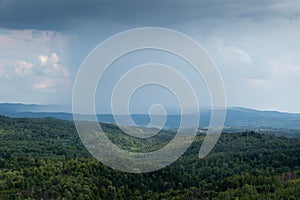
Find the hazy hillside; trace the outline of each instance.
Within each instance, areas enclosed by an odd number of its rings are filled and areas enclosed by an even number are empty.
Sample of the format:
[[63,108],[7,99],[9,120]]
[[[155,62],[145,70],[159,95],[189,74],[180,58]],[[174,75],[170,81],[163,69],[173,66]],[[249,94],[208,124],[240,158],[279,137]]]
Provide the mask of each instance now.
[[[273,111],[260,111],[251,109],[243,108],[233,107],[226,110],[227,116],[226,114],[225,126],[233,128],[239,127],[240,128],[273,128],[280,129],[278,128],[291,129],[300,129],[300,114],[285,113]],[[40,118],[51,117],[59,119],[69,120],[73,120],[73,115],[69,113],[59,112],[59,106],[51,105],[53,106],[37,105],[11,104],[0,104],[0,114],[20,118],[24,117],[31,118]],[[132,117],[138,126],[147,126],[150,121],[150,117],[148,115],[138,114],[133,114]],[[205,127],[209,125],[211,115],[211,111],[207,109],[203,109],[200,114],[200,121],[199,123],[201,127]],[[165,128],[178,128],[180,121],[180,115],[168,115],[166,123]],[[111,114],[99,114],[98,117],[99,121],[102,122],[114,123],[115,121]],[[129,125],[129,124],[125,117],[120,116],[123,125]],[[88,120],[92,119],[91,116],[82,116],[82,118]],[[161,116],[153,116],[159,119],[164,117]],[[186,116],[189,117],[193,117],[194,113]]]
[[[279,112],[275,111],[260,111],[251,109],[243,108],[233,107],[231,108],[227,108],[226,115],[225,126],[233,128],[239,127],[240,128],[273,128],[280,129],[278,128],[289,129],[300,129],[300,114],[286,113]],[[73,116],[71,113],[59,112],[60,106],[54,105],[36,105],[14,104],[0,104],[0,114],[12,117],[23,118],[40,118],[51,117],[59,119],[68,120],[73,120]],[[132,117],[138,126],[147,126],[150,121],[150,117],[148,115],[140,114],[134,114],[130,117]],[[180,115],[168,115],[166,121],[165,128],[178,128],[180,121]],[[209,125],[211,115],[211,111],[207,109],[203,109],[200,114],[200,121],[199,123],[201,127],[205,127]],[[115,123],[113,115],[109,114],[99,114],[97,119],[101,122]],[[130,125],[125,116],[119,116],[124,126]],[[82,115],[82,119],[89,120],[93,120],[92,116]],[[194,114],[186,115],[187,118],[192,118]],[[161,116],[153,116],[159,118],[164,118]]]
[[36,112],[57,112],[62,109],[62,106],[56,105],[46,105],[30,104],[12,103],[0,103],[0,113],[3,115],[12,115],[17,113]]

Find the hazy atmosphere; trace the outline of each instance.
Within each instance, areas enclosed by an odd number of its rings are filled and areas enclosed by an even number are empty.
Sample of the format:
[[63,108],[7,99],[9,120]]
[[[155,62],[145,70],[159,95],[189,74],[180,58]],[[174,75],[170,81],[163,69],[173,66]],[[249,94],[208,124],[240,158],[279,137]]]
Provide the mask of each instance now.
[[[206,49],[219,68],[225,85],[227,96],[227,106],[239,106],[265,110],[276,110],[290,112],[300,112],[300,95],[298,88],[300,84],[300,42],[299,38],[300,28],[300,2],[295,0],[251,1],[198,1],[194,0],[182,1],[143,1],[137,0],[119,1],[87,1],[83,4],[79,1],[42,1],[34,0],[28,1],[0,0],[0,102],[13,102],[43,104],[62,104],[69,108],[71,104],[73,84],[77,72],[83,60],[96,45],[113,34],[133,28],[153,26],[169,28],[182,32],[192,37]],[[169,56],[152,53],[149,60],[146,52],[136,54],[135,59],[128,58],[120,61],[119,65],[136,65],[152,59],[156,61],[163,61],[171,65],[179,62]],[[137,93],[133,111],[138,112],[144,112],[145,108],[149,106],[149,96]],[[151,96],[160,92],[153,89],[145,90]],[[100,112],[108,112],[105,108],[108,104],[100,108]],[[100,94],[98,98],[103,98],[107,95],[105,91]],[[208,105],[206,97],[203,97],[203,106]],[[110,73],[119,74],[118,68]],[[164,104],[163,96],[159,101]],[[200,92],[202,87],[200,83]]]

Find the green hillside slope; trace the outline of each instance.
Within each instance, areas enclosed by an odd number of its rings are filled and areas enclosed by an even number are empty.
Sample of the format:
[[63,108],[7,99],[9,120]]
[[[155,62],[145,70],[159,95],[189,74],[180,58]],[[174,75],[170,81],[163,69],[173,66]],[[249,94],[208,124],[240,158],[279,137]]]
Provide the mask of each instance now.
[[[223,134],[212,152],[204,159],[198,159],[198,152],[204,135],[197,136],[194,143],[182,157],[174,163],[167,167],[158,171],[144,174],[131,174],[112,170],[91,157],[85,149],[76,133],[73,123],[50,118],[46,119],[16,119],[4,117],[0,117],[0,199],[149,199],[300,199],[300,140],[274,136],[261,133],[251,132]],[[107,124],[103,126],[111,140],[117,142],[123,148],[134,151],[146,151],[158,148],[163,145],[174,136],[172,132],[162,132],[155,137],[145,141],[125,136],[115,125]]]

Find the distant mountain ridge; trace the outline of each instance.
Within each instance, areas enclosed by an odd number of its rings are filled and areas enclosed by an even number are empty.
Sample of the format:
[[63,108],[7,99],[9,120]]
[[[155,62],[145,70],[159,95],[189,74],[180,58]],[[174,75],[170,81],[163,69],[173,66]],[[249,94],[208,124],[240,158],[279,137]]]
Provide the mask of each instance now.
[[[248,128],[246,127],[259,128],[271,128],[296,129],[300,130],[300,114],[279,112],[277,111],[262,111],[240,107],[230,107],[226,109],[226,114],[225,127],[241,127]],[[18,104],[6,104],[0,104],[0,115],[21,118],[42,118],[51,117],[66,120],[73,120],[73,114],[64,112],[59,112],[60,107],[56,105]],[[137,125],[142,126],[147,126],[150,121],[150,117],[146,114],[132,114],[131,116]],[[181,115],[168,115],[166,121],[165,128],[177,128],[180,123]],[[209,125],[211,114],[211,110],[207,109],[203,109],[200,113],[200,121],[199,123],[201,127],[205,127]],[[97,117],[100,122],[116,123],[112,114],[98,114]],[[122,125],[128,125],[129,123],[126,116],[119,116],[122,122]],[[87,120],[92,120],[94,116],[88,115],[81,115],[82,119]],[[185,115],[189,118],[194,117],[195,114]],[[163,119],[163,116],[156,115],[157,119]]]
[[61,110],[61,106],[57,105],[47,105],[31,104],[13,103],[0,103],[0,112],[1,114],[12,113],[31,112],[53,112]]

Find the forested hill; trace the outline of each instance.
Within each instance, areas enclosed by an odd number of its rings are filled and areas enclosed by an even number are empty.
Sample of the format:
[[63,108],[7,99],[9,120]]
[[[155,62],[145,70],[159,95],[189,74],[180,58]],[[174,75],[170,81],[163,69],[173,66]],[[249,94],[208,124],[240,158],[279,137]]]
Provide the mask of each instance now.
[[[198,159],[198,151],[205,135],[198,135],[190,148],[179,160],[167,167],[158,171],[144,174],[129,174],[110,169],[91,157],[82,145],[72,122],[50,118],[42,119],[27,119],[21,118],[17,119],[0,116],[0,199],[142,199],[274,199],[300,199],[300,140],[274,136],[269,134],[253,132],[233,133],[224,133],[211,153],[204,159]],[[116,126],[109,124],[102,124],[112,141],[118,141],[121,147],[134,151],[144,151],[150,148],[158,148],[173,137],[173,133],[165,131],[160,133],[155,137],[144,141],[124,135]]]

